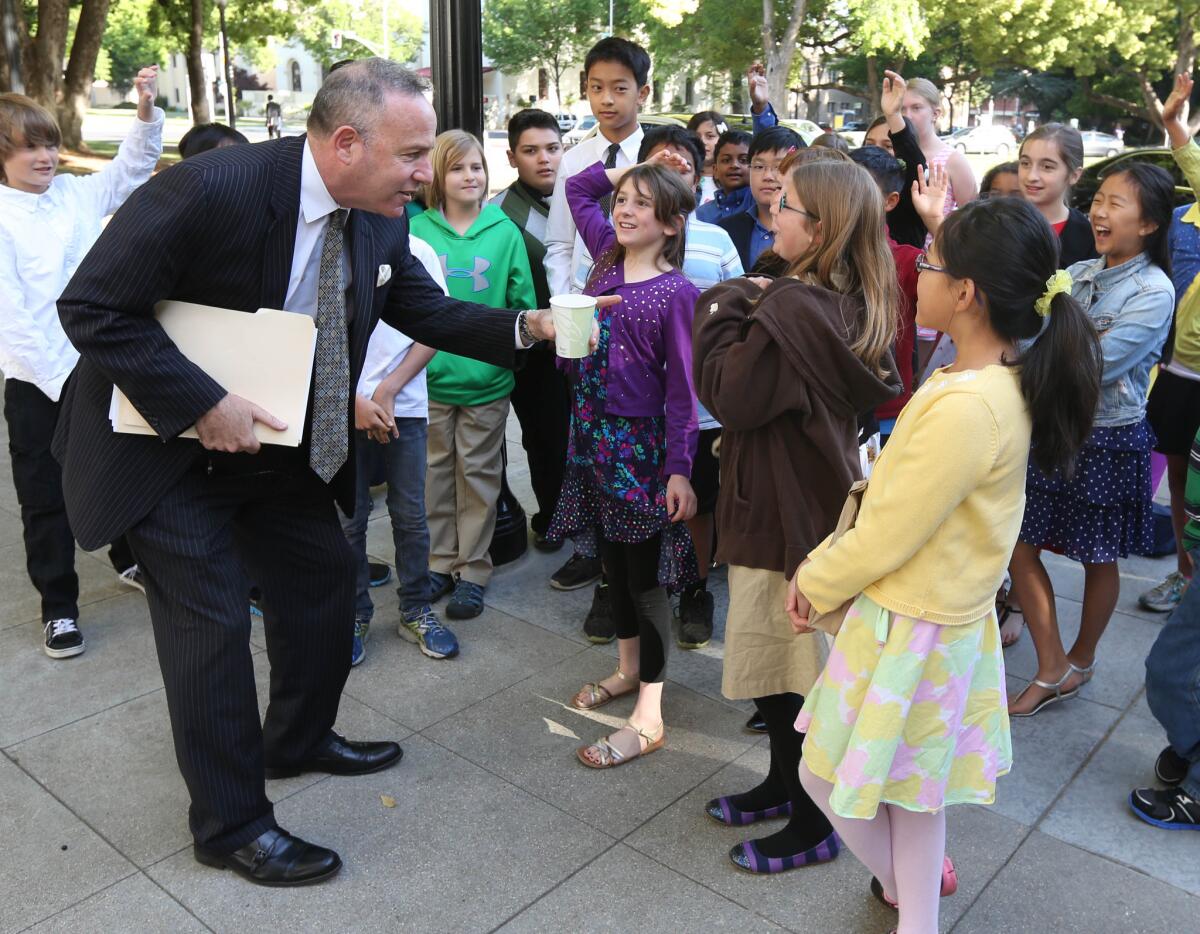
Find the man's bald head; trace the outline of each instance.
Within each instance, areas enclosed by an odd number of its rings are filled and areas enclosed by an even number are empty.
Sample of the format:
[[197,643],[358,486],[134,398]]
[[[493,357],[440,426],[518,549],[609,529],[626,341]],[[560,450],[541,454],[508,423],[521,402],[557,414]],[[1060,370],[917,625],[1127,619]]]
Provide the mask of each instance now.
[[316,94],[307,123],[309,133],[327,137],[343,126],[351,126],[364,136],[374,129],[385,109],[387,96],[422,97],[429,86],[424,79],[412,71],[387,59],[367,58],[345,64],[331,73]]

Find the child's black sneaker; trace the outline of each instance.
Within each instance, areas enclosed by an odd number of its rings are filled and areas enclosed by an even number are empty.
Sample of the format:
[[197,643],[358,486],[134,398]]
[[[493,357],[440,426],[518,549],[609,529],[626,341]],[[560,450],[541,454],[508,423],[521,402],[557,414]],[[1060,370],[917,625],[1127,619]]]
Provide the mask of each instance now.
[[1184,829],[1200,830],[1200,802],[1195,801],[1179,787],[1166,789],[1135,789],[1130,796],[1129,803],[1135,815],[1144,821],[1160,828],[1173,830]]
[[1189,762],[1177,754],[1171,746],[1166,746],[1158,756],[1155,763],[1155,774],[1159,781],[1165,785],[1172,786],[1177,786],[1183,781],[1189,771]]
[[45,640],[44,651],[51,658],[60,659],[79,655],[85,651],[85,644],[84,639],[74,619],[64,618],[47,621],[44,625]]
[[714,608],[713,597],[704,589],[684,590],[681,595],[679,610],[679,632],[677,643],[681,649],[690,650],[701,648],[708,645],[713,633],[713,620]]
[[592,603],[584,622],[583,629],[585,635],[589,641],[595,644],[606,644],[611,642],[616,638],[615,624],[612,614],[608,584],[600,583],[595,588]]

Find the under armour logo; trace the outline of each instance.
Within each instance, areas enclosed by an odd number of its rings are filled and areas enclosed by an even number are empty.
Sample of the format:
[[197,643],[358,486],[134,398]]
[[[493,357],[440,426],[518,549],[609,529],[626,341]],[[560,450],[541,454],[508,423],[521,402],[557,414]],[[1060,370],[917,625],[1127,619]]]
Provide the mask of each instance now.
[[489,260],[478,256],[474,257],[474,269],[458,268],[452,268],[447,266],[447,255],[440,255],[439,259],[446,278],[468,278],[472,280],[472,292],[479,292],[487,290],[490,285],[489,280],[484,274],[492,265]]

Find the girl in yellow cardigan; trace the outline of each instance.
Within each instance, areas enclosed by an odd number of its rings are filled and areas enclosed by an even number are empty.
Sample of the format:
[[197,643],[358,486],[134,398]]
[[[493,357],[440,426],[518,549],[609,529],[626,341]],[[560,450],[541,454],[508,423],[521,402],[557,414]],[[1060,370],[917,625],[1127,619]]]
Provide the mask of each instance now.
[[993,601],[1021,527],[1027,459],[1048,470],[1068,469],[1088,433],[1099,390],[1100,352],[1094,329],[1069,293],[1069,278],[1057,270],[1058,238],[1035,208],[1014,198],[972,202],[946,219],[926,255],[919,259],[917,324],[950,334],[958,350],[957,361],[928,379],[901,413],[888,445],[877,461],[855,527],[835,541],[821,543],[799,569],[787,601],[795,630],[806,633],[810,606],[825,613],[853,600],[821,676],[806,700],[795,727],[807,733],[800,770],[802,783],[846,844],[876,876],[872,888],[885,903],[900,906],[899,934],[936,933],[944,860],[946,803],[992,803],[996,779],[1012,766],[1003,665]]

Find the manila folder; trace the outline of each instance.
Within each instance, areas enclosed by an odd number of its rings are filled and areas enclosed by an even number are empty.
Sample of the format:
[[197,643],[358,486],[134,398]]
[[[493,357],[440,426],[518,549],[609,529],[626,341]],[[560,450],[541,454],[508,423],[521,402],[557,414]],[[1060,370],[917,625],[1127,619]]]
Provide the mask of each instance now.
[[[176,301],[162,301],[155,306],[157,320],[182,353],[228,391],[249,400],[285,422],[288,427],[281,432],[256,422],[254,429],[259,442],[295,447],[300,444],[304,429],[315,350],[316,330],[314,319],[304,314],[268,309],[252,313]],[[110,414],[115,432],[148,435],[156,434],[128,398],[115,386]],[[181,433],[182,437],[198,438],[194,425]]]

